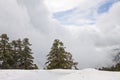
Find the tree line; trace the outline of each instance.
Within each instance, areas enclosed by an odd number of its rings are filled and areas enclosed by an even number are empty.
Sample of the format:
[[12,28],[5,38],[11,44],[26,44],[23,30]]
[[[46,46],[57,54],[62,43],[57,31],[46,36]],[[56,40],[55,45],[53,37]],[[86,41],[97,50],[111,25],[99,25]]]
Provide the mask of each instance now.
[[[33,53],[31,48],[30,47],[31,45],[28,38],[24,38],[23,40],[20,39],[9,41],[9,36],[8,38],[7,34],[4,34],[0,35],[0,69],[38,69],[38,67],[33,61],[34,57],[32,55]],[[47,56],[47,62],[45,63],[46,67],[43,69],[79,69],[75,66],[79,63],[73,61],[72,56],[73,55],[69,52],[65,51],[65,48],[63,43],[57,39],[55,39],[53,43],[53,45],[51,49],[51,50]]]
[[24,38],[23,40],[20,39],[16,40],[12,40],[10,43],[9,38],[7,35],[8,34],[2,34],[0,37],[0,69],[36,69],[38,68],[36,64],[33,64],[33,59],[34,59],[32,55],[31,55],[32,53],[30,48],[31,44],[30,45],[29,40],[28,38]]
[[[20,39],[9,41],[9,36],[8,38],[7,34],[1,34],[0,37],[0,69],[38,69],[38,67],[34,62],[34,57],[32,55],[33,53],[31,48],[30,47],[31,45],[28,38]],[[78,70],[77,66],[78,64],[78,62],[75,62],[73,58],[71,53],[66,51],[63,42],[58,39],[55,39],[53,43],[50,51],[46,57],[47,57],[47,61],[46,61],[44,69],[46,70],[53,69],[74,69]],[[120,71],[120,51],[118,51],[118,53],[114,57],[114,61],[116,61],[116,64],[113,66],[109,67],[105,67],[99,68],[99,70],[116,71]]]

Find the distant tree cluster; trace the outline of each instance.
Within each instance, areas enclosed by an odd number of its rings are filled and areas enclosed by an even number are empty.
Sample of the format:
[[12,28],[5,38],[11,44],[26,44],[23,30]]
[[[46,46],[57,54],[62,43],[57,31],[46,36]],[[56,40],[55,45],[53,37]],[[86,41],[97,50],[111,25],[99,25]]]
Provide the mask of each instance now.
[[98,70],[112,71],[120,71],[120,63],[117,63],[117,64],[111,67],[103,67]]
[[24,38],[23,40],[20,39],[11,41],[10,43],[9,38],[7,35],[8,34],[2,34],[0,37],[0,69],[36,69],[38,68],[36,64],[33,64],[33,59],[34,59],[32,55],[31,48],[30,50],[31,43],[30,45],[29,40],[28,38]]
[[73,61],[72,56],[73,55],[69,52],[66,52],[65,49],[63,42],[59,41],[61,40],[55,39],[51,48],[51,50],[47,56],[47,62],[45,63],[46,65],[45,69],[79,69],[75,66],[79,63]]
[[120,71],[120,50],[119,49],[115,49],[118,50],[117,54],[115,55],[113,60],[116,64],[110,67],[103,67],[98,70],[112,71]]

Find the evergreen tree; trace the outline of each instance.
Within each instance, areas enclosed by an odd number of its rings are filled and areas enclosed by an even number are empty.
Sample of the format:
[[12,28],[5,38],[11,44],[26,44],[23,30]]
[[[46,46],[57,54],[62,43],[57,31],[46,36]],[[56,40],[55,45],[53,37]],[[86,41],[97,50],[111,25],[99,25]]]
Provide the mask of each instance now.
[[1,68],[5,69],[8,68],[13,68],[11,66],[13,63],[12,64],[13,58],[11,50],[11,45],[9,43],[9,39],[7,35],[8,34],[2,34],[0,37],[0,61],[2,61],[1,66]]
[[33,59],[34,59],[32,55],[31,48],[30,50],[31,43],[30,45],[29,40],[30,39],[26,38],[21,42],[23,43],[22,52],[20,55],[21,55],[20,64],[20,68],[25,69],[32,69],[36,68],[36,65],[33,64]]
[[18,69],[23,69],[21,66],[23,62],[23,54],[22,56],[23,52],[23,43],[21,39],[19,39],[16,41],[17,45],[17,52],[16,50],[17,53],[15,57],[17,57],[17,65],[16,65]]
[[77,66],[77,62],[73,62],[73,61],[71,53],[65,51],[65,48],[62,42],[57,39],[55,39],[52,47],[51,50],[47,56],[48,58],[47,57],[47,62],[44,64],[46,64],[46,68],[44,69],[73,69],[74,66],[76,70],[77,69],[76,64]]
[[23,46],[21,39],[17,39],[19,40],[13,40],[11,44],[12,44],[12,50],[14,61],[14,66],[13,64],[14,69],[19,69],[20,67],[19,68],[22,58],[22,56],[21,55],[23,51],[22,50],[22,44]]

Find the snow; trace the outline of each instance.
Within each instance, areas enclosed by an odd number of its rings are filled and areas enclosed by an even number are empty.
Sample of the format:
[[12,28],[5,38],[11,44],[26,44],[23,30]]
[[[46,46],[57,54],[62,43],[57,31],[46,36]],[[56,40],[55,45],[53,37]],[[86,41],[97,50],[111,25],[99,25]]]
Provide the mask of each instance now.
[[102,71],[97,70],[93,69],[76,70],[67,70],[57,69],[55,70],[0,70],[0,80],[120,80],[120,72],[116,72]]

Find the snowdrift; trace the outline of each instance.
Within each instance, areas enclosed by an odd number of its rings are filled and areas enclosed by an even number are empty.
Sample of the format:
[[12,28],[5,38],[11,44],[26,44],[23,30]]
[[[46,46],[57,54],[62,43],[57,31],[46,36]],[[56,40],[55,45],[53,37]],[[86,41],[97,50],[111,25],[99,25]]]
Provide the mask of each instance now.
[[120,72],[112,72],[104,71],[100,71],[93,69],[85,69],[83,70],[0,70],[0,80],[120,80]]

